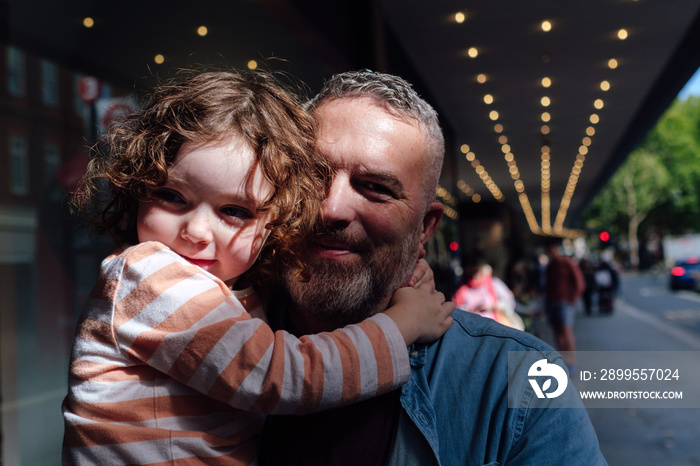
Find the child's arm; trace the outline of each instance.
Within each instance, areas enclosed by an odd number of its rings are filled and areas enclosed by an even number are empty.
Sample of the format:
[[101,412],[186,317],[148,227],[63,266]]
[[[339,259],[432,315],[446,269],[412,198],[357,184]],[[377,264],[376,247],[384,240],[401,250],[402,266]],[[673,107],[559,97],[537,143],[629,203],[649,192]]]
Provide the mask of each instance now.
[[418,261],[411,277],[408,282],[406,287],[401,288],[394,293],[390,306],[385,313],[395,321],[405,339],[407,345],[417,342],[428,342],[436,339],[443,335],[452,324],[451,314],[455,307],[452,302],[446,302],[443,294],[435,291],[434,273],[428,264],[422,257]]
[[434,283],[427,281],[415,288],[405,287],[401,288],[394,293],[389,307],[384,313],[393,319],[404,337],[407,346],[417,342],[430,342],[442,336],[452,324],[453,320],[451,315],[455,308],[452,302],[446,302],[443,293],[434,290]]
[[145,243],[135,248],[126,256],[117,288],[112,322],[113,334],[119,350],[135,361],[154,368],[207,395],[243,410],[270,413],[302,413],[346,404],[393,390],[408,380],[410,370],[404,338],[389,316],[379,314],[358,324],[331,332],[297,338],[286,332],[273,332],[264,321],[252,318],[232,296],[225,285],[157,243]]
[[424,283],[430,283],[433,289],[435,289],[434,274],[432,270],[426,260],[421,258],[417,263],[413,273],[406,286],[411,287],[417,287]]

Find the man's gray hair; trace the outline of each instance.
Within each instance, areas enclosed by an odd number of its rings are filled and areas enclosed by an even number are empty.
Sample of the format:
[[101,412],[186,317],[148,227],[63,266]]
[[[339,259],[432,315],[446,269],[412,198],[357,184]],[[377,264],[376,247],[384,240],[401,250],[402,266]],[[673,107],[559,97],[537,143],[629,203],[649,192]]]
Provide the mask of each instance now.
[[312,112],[322,104],[339,98],[370,98],[388,111],[401,117],[417,121],[426,135],[427,151],[429,159],[428,172],[423,183],[425,208],[434,200],[444,158],[445,146],[443,134],[439,122],[437,113],[432,106],[419,96],[410,83],[398,76],[367,70],[338,73],[325,82],[320,92],[311,100],[307,104],[307,108]]

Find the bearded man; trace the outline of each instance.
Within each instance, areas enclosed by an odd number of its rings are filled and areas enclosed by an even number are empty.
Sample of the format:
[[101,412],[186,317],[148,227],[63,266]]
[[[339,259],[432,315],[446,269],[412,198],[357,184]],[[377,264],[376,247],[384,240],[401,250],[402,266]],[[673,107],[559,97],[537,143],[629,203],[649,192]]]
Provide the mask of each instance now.
[[[605,465],[594,430],[575,389],[558,378],[557,398],[540,400],[533,384],[527,382],[528,368],[553,367],[565,375],[560,355],[533,336],[470,313],[455,310],[453,326],[437,342],[410,346],[411,378],[400,390],[343,408],[302,416],[268,416],[259,455],[262,465],[461,465],[470,464]],[[369,71],[343,73],[330,79],[309,106],[318,123],[317,150],[336,171],[322,209],[322,226],[308,239],[304,256],[312,272],[311,281],[301,282],[290,276],[286,281],[287,294],[267,304],[271,324],[299,334],[325,331],[359,321],[386,308],[394,290],[409,280],[425,243],[437,229],[444,209],[434,198],[444,155],[444,141],[435,111],[402,78]],[[519,378],[509,375],[509,353],[520,354],[514,365]]]

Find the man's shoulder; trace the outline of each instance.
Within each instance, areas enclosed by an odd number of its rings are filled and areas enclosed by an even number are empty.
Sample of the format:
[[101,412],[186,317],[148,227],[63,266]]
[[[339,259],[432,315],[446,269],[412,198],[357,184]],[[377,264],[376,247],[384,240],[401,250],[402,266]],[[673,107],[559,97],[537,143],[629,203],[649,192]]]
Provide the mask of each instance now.
[[[424,360],[419,364],[432,374],[432,383],[440,384],[447,380],[457,384],[468,386],[470,391],[475,394],[483,389],[480,385],[486,377],[491,381],[490,390],[506,389],[509,361],[536,361],[544,358],[551,362],[561,363],[561,356],[550,345],[531,334],[499,324],[491,319],[463,311],[455,311],[453,315],[454,323],[441,339],[428,345]],[[485,394],[488,398],[494,394]]]
[[458,310],[453,313],[454,323],[442,339],[451,344],[456,344],[462,347],[490,347],[495,350],[518,351],[533,351],[549,352],[554,350],[551,346],[533,335],[529,333],[499,324],[493,320],[468,312]]

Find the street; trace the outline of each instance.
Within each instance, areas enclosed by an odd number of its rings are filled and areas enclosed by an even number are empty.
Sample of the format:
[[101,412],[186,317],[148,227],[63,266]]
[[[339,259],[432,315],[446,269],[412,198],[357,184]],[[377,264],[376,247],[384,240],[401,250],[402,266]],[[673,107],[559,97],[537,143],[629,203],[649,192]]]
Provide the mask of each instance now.
[[[595,309],[592,316],[586,316],[581,310],[577,315],[575,331],[578,351],[698,351],[698,366],[700,370],[700,295],[690,291],[673,292],[669,290],[667,275],[628,274],[623,276],[621,293],[616,302],[614,313],[610,316],[599,315]],[[675,466],[700,465],[700,409],[686,408],[636,408],[599,409],[591,408],[589,414],[598,435],[602,451],[611,466],[647,466],[670,465]],[[551,335],[545,332],[540,336],[551,343]]]
[[691,332],[700,338],[700,293],[682,290],[673,292],[668,289],[668,275],[639,275],[625,277],[621,297],[625,302],[641,310],[645,311],[667,323],[677,327]]

